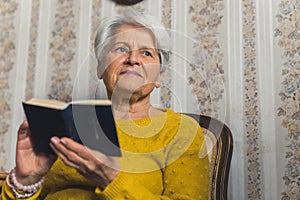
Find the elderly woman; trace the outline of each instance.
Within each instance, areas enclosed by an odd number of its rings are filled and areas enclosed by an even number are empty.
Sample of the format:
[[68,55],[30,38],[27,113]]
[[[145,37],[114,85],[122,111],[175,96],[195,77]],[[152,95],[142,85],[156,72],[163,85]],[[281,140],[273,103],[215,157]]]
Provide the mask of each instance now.
[[142,15],[131,11],[125,13],[121,16],[115,16],[102,22],[95,41],[95,50],[98,61],[98,76],[105,84],[108,96],[112,103],[122,154],[120,158],[110,157],[82,145],[68,138],[52,137],[50,144],[57,156],[34,153],[30,137],[30,130],[26,121],[19,127],[16,155],[16,166],[8,176],[2,192],[2,199],[17,199],[21,198],[34,199],[135,199],[143,200],[168,199],[186,200],[207,199],[209,182],[208,159],[205,146],[204,137],[197,122],[186,116],[165,108],[163,109],[153,107],[150,102],[150,94],[155,88],[159,88],[165,66],[169,59],[168,48],[168,34],[161,24],[149,15]]

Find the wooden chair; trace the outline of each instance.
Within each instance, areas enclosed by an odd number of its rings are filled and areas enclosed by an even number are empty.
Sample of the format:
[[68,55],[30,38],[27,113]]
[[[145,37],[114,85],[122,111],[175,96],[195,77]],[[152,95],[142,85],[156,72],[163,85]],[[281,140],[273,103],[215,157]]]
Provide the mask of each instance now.
[[228,180],[231,160],[232,156],[233,146],[233,140],[231,132],[229,128],[225,124],[218,120],[208,116],[194,114],[188,113],[183,113],[193,118],[198,121],[200,126],[201,126],[206,139],[207,149],[209,154],[211,179],[210,191],[209,200],[227,200],[227,196]]
[[8,174],[9,173],[1,172],[0,173],[0,200],[1,200],[1,193],[2,185],[4,184],[6,177]]

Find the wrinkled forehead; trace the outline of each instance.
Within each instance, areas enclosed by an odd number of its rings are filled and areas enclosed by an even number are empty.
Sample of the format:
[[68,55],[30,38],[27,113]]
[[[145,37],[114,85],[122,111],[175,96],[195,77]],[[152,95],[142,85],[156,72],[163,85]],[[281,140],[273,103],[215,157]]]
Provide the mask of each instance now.
[[113,35],[111,39],[112,44],[121,43],[128,44],[132,48],[151,48],[156,49],[157,47],[155,38],[152,32],[148,29],[144,27],[132,25],[122,25],[115,29],[115,30]]

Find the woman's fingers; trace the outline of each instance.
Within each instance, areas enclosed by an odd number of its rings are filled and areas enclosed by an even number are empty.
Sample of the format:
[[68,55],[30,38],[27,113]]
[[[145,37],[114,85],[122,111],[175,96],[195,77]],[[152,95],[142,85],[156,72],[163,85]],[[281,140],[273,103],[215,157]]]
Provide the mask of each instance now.
[[27,137],[29,133],[29,126],[27,120],[25,120],[20,126],[18,130],[18,140],[21,140]]
[[17,133],[17,151],[23,151],[21,150],[32,151],[33,149],[33,147],[29,135],[30,137],[30,131],[29,126],[27,121],[25,120],[20,126]]
[[82,145],[70,139],[66,138],[60,139],[56,137],[52,137],[54,138],[51,138],[51,142],[50,145],[54,151],[61,159],[63,161],[68,165],[77,169],[84,168],[80,166],[85,166],[88,164],[90,155],[89,154],[87,148]]
[[100,152],[91,150],[84,146],[68,138],[64,138],[60,139],[57,137],[52,137],[51,140],[50,145],[55,153],[56,153],[65,164],[77,170],[81,174],[87,178],[91,180],[96,182],[101,188],[105,188],[111,181],[115,179],[119,172],[119,165],[118,161],[114,158],[108,157]]
[[113,165],[111,159],[103,154],[97,151],[93,151],[82,145],[68,138],[63,138],[59,139],[58,137],[53,137],[52,136],[50,145],[55,153],[59,156],[64,163],[78,170],[82,173],[86,173],[88,171],[93,171],[99,168],[112,167]]
[[91,156],[91,154],[87,147],[83,146],[85,145],[80,144],[69,138],[63,137],[62,139],[61,137],[61,142],[67,150],[74,152],[80,157],[85,160],[87,161],[90,160]]
[[53,143],[50,143],[50,146],[52,149],[63,162],[67,165],[76,169],[78,169],[78,165],[77,165],[73,162],[69,161],[67,157],[59,150],[58,149]]
[[[71,152],[75,153],[77,156],[84,160],[89,160],[89,158],[91,155],[89,151],[88,151],[86,147],[78,143],[71,139],[67,138],[63,138],[59,139],[58,137],[53,137],[52,139],[51,137],[51,141],[56,147],[56,148],[64,154],[66,155]],[[70,156],[72,160],[72,158],[74,157]]]

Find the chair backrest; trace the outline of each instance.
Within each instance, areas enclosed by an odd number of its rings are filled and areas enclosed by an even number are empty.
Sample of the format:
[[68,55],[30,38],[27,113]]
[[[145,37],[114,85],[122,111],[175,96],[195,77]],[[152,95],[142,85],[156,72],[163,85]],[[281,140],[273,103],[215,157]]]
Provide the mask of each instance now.
[[233,146],[233,139],[232,134],[229,128],[222,122],[214,118],[207,116],[188,113],[182,113],[189,116],[193,118],[198,122],[202,129],[206,139],[207,151],[208,149],[210,164],[210,170],[211,180],[209,200],[227,200],[227,193],[229,173],[231,160],[232,156]]
[[9,173],[1,172],[0,173],[0,198],[1,200],[1,195],[2,185],[4,184],[6,177],[8,174]]

